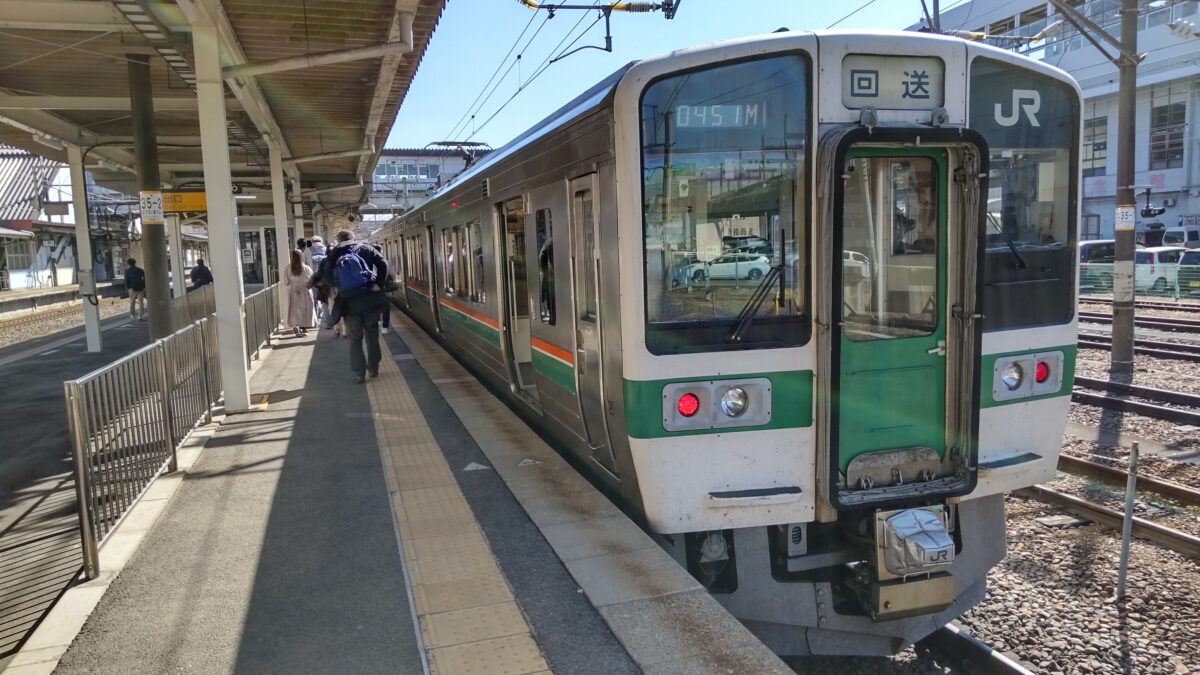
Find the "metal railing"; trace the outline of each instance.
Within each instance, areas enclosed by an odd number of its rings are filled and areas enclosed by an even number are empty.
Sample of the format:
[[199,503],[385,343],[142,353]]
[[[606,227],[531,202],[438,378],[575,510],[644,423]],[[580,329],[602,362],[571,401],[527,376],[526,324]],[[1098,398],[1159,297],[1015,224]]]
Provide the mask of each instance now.
[[215,299],[213,286],[210,284],[171,300],[172,325],[176,327],[182,327],[200,319],[207,317],[215,313]]
[[246,350],[247,364],[252,359],[258,357],[260,349],[264,344],[271,345],[271,333],[281,320],[278,282],[246,298],[244,304],[244,322],[246,338]]
[[[195,426],[212,420],[212,408],[220,401],[222,389],[216,317],[212,313],[211,286],[174,300],[172,310],[182,328],[173,334],[82,377],[64,383],[77,492],[85,575],[94,579],[99,573],[99,548],[158,475],[177,470],[177,450]],[[262,343],[268,343],[280,317],[277,284],[245,299],[246,355],[258,355]],[[183,319],[207,311],[211,313],[191,322]]]

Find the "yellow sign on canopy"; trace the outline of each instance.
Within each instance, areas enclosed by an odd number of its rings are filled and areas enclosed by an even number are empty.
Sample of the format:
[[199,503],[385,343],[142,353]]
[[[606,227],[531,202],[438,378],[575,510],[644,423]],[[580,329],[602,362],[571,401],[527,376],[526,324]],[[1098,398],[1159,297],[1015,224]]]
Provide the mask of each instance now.
[[207,212],[205,191],[162,191],[163,213]]

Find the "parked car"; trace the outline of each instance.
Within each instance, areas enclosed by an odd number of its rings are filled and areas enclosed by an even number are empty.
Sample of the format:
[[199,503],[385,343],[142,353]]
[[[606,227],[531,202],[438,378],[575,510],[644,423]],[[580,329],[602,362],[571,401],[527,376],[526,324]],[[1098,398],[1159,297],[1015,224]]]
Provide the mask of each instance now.
[[1200,295],[1200,250],[1189,250],[1182,255],[1178,264],[1177,279],[1180,295],[1186,295],[1193,296]]
[[843,250],[843,268],[849,268],[851,267],[858,268],[862,279],[866,280],[871,278],[871,265],[870,258],[866,255],[857,251]]
[[754,280],[762,278],[770,269],[770,262],[767,256],[741,253],[727,253],[707,262],[696,263],[689,266],[687,275],[694,281],[701,281],[705,279],[749,279]]
[[1168,290],[1174,288],[1178,273],[1179,262],[1182,255],[1187,249],[1180,247],[1167,247],[1163,246],[1143,249],[1135,252],[1135,290],[1147,290],[1157,294],[1166,294]]
[[1163,238],[1163,246],[1179,246],[1189,248],[1200,248],[1200,226],[1194,226],[1168,228],[1165,232]]
[[1089,287],[1107,290],[1112,289],[1112,266],[1115,259],[1115,239],[1079,241],[1079,264],[1080,287]]

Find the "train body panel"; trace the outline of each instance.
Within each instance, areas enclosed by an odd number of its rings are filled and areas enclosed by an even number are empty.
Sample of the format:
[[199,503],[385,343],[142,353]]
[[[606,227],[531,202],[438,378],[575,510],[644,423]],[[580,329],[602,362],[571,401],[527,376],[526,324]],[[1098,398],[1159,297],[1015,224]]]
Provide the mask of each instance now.
[[399,304],[644,526],[731,611],[780,653],[889,653],[919,638],[983,599],[985,572],[1004,556],[1003,493],[1054,475],[1074,369],[1080,89],[1058,70],[1005,52],[944,37],[908,33],[788,32],[683,50],[626,66],[463,174],[376,234],[406,278]]

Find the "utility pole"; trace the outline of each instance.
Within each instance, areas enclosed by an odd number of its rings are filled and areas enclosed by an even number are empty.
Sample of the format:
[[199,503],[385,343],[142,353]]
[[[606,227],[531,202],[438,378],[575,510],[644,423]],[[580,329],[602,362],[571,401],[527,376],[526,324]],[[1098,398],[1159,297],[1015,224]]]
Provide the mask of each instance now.
[[[1119,70],[1116,216],[1115,221],[1115,258],[1113,272],[1113,324],[1110,374],[1128,376],[1132,373],[1134,326],[1134,267],[1136,195],[1134,189],[1134,154],[1136,111],[1137,64],[1145,57],[1137,53],[1138,0],[1121,0],[1121,33],[1119,41],[1063,0],[1049,0],[1050,4]],[[1105,49],[1100,40],[1116,48],[1118,53],[1115,57]]]
[[1120,12],[1122,54],[1119,58],[1119,92],[1117,162],[1117,189],[1115,231],[1115,257],[1113,275],[1113,307],[1112,346],[1110,372],[1119,375],[1131,375],[1133,362],[1134,324],[1134,263],[1136,212],[1134,153],[1136,118],[1137,60],[1128,56],[1137,53],[1137,0],[1123,0]]
[[173,332],[169,284],[166,234],[161,212],[161,182],[159,170],[149,60],[149,56],[144,54],[127,54],[135,156],[139,191],[148,198],[157,195],[158,214],[152,215],[143,199],[142,218],[143,266],[146,278],[146,301],[149,313],[149,333],[151,339],[165,338]]

